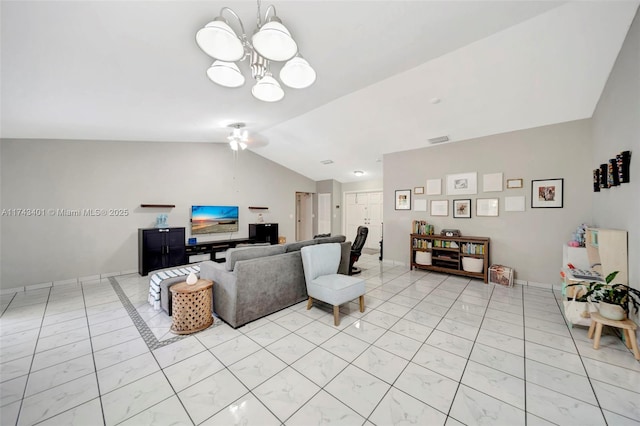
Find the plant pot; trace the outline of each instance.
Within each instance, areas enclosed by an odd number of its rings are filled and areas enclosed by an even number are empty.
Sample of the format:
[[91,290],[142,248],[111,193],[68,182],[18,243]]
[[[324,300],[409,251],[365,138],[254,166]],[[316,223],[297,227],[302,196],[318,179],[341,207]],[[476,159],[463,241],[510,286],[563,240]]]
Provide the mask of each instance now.
[[626,318],[626,314],[622,306],[618,305],[611,304],[603,302],[599,302],[599,313],[602,317],[613,320],[622,320]]

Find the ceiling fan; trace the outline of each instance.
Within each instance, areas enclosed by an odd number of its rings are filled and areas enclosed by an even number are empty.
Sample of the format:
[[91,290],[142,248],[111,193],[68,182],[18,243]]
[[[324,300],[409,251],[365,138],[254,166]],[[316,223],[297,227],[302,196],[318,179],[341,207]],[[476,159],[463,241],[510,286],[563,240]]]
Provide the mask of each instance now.
[[230,147],[233,151],[244,150],[247,148],[255,148],[268,145],[268,140],[265,138],[255,134],[250,134],[246,128],[246,123],[239,122],[226,126],[232,128],[232,131],[227,138]]

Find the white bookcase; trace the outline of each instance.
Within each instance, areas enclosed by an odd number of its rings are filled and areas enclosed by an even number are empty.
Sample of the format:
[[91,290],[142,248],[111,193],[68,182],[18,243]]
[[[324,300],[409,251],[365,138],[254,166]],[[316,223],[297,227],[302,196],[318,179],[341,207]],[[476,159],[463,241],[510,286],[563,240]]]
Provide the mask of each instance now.
[[613,271],[619,271],[613,283],[628,284],[628,268],[627,231],[611,229],[587,228],[586,243],[587,254],[591,268],[601,274],[604,278]]

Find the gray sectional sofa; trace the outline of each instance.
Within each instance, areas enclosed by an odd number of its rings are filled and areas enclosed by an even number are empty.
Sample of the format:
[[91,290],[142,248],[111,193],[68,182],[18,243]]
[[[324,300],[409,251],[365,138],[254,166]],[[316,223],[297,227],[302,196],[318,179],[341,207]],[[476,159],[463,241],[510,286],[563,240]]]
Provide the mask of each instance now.
[[301,257],[300,248],[308,245],[335,242],[341,243],[342,251],[339,273],[348,274],[351,242],[345,242],[345,236],[336,236],[280,245],[236,248],[227,250],[225,264],[208,261],[200,263],[200,277],[214,281],[213,292],[214,312],[234,328],[238,327],[304,300],[307,298],[307,293]]

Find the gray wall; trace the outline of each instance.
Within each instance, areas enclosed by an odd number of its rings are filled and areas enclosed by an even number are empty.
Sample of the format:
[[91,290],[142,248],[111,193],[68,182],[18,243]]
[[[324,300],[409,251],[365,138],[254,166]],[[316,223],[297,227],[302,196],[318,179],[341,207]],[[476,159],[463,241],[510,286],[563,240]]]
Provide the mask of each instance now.
[[[558,283],[562,259],[562,245],[568,241],[578,224],[591,222],[591,130],[590,119],[491,136],[416,150],[384,155],[384,259],[408,264],[410,240],[409,236],[412,219],[423,219],[435,225],[436,234],[444,228],[461,229],[461,235],[491,237],[491,262],[515,267],[516,279],[548,284]],[[467,196],[438,196],[414,195],[412,201],[418,198],[433,200],[445,199],[449,201],[449,217],[430,217],[427,212],[399,211],[394,210],[394,190],[426,186],[426,179],[439,178],[443,180],[443,194],[446,194],[445,185],[446,174],[478,172],[478,194]],[[531,208],[531,179],[564,178],[564,208]],[[505,189],[501,192],[482,193],[482,174],[502,172],[505,179],[524,178],[524,189]],[[476,217],[475,202],[476,198],[499,198],[499,217]],[[453,219],[452,214],[452,199],[472,198],[472,219]],[[504,212],[504,196],[526,195],[526,208],[525,212]]]
[[[239,152],[236,157],[225,144],[28,140],[0,140],[2,208],[81,209],[128,209],[129,215],[125,217],[1,217],[2,234],[1,289],[100,274],[137,270],[137,228],[154,227],[156,214],[168,212],[170,226],[186,227],[189,238],[190,205],[238,205],[240,209],[240,229],[238,233],[203,236],[197,236],[199,241],[247,237],[249,223],[256,223],[257,213],[249,210],[247,206],[268,206],[269,210],[263,213],[266,221],[279,223],[280,235],[286,236],[288,241],[295,240],[295,192],[315,192],[315,182],[249,151]],[[140,203],[176,204],[174,209],[142,209]]]
[[593,221],[595,225],[605,228],[623,229],[628,231],[629,285],[640,289],[640,127],[640,19],[637,13],[602,94],[592,120],[593,141],[594,145],[591,165],[594,169],[623,150],[632,150],[632,157],[630,174],[631,182],[592,194]]

